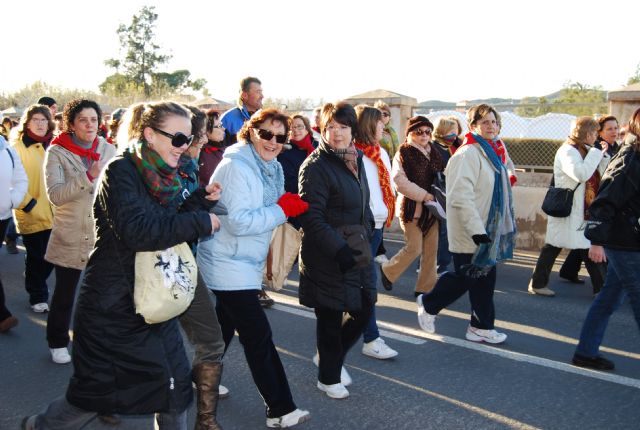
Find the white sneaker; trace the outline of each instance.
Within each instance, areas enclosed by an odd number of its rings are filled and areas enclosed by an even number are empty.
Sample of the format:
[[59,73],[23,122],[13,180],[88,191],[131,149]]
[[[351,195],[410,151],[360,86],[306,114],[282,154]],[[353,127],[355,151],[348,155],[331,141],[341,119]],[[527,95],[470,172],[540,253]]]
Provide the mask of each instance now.
[[336,399],[343,399],[349,397],[349,392],[342,383],[338,383],[329,385],[326,385],[318,381],[317,384],[317,388],[326,393],[330,397]]
[[398,352],[389,347],[382,338],[379,337],[368,343],[363,343],[362,353],[367,356],[383,360],[386,359],[392,358],[398,355]]
[[292,412],[280,417],[266,419],[266,426],[270,428],[286,428],[291,427],[309,420],[310,418],[310,413],[305,410],[297,409]]
[[47,303],[45,302],[41,303],[39,303],[32,305],[31,306],[32,311],[36,313],[44,313],[49,311],[49,307]]
[[485,342],[493,344],[498,344],[503,343],[507,339],[507,335],[503,333],[498,332],[493,329],[489,330],[485,329],[480,329],[469,326],[466,333],[466,339],[471,341],[478,342]]
[[418,308],[417,312],[418,320],[421,329],[428,333],[432,334],[435,333],[435,321],[436,315],[432,315],[426,312],[424,308],[423,301],[423,294],[420,294],[416,299],[416,301]]
[[389,260],[386,255],[382,254],[380,254],[374,258],[374,261],[379,264],[384,264],[388,262],[389,262]]
[[218,389],[219,393],[219,398],[224,398],[228,397],[230,393],[228,388],[222,385],[219,385]]
[[66,364],[70,362],[71,362],[71,357],[66,347],[62,347],[64,348],[51,348],[50,350],[52,358],[52,361],[57,364]]
[[[352,384],[352,379],[348,373],[344,365],[341,369],[341,384],[346,387]],[[320,354],[316,353],[313,358],[312,360],[316,367],[320,366],[319,365],[319,355]]]

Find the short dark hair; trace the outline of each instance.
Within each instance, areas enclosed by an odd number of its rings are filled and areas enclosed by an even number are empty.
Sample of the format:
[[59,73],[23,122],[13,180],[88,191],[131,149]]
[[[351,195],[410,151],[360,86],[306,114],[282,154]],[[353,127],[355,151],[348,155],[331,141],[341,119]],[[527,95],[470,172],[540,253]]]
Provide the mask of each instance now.
[[47,106],[50,107],[57,103],[56,102],[54,98],[47,96],[43,96],[45,97],[41,97],[37,102],[37,104],[42,104]]
[[313,131],[311,127],[310,122],[308,118],[302,114],[296,114],[291,116],[291,124],[293,127],[293,120],[296,119],[300,119],[304,124],[306,130],[310,136],[313,136]]
[[354,107],[350,104],[344,101],[339,101],[335,103],[326,103],[322,108],[320,128],[323,135],[325,131],[326,127],[329,122],[334,121],[351,128],[351,136],[357,140],[359,137],[357,116]]
[[206,111],[207,123],[207,133],[209,133],[213,132],[213,128],[215,124],[215,121],[220,117],[220,113],[216,110],[212,108]]
[[243,92],[247,92],[249,89],[251,84],[254,83],[261,85],[261,81],[256,77],[249,76],[244,78],[240,81],[240,91]]
[[259,126],[268,121],[273,122],[281,122],[285,127],[285,135],[288,136],[290,128],[290,118],[280,111],[274,108],[268,108],[266,109],[262,109],[256,112],[250,119],[246,121],[240,131],[237,133],[238,139],[242,139],[246,141],[250,141],[250,131],[254,128],[259,128]]
[[616,117],[611,115],[606,115],[608,116],[603,116],[597,119],[598,125],[599,127],[598,132],[601,132],[604,128],[606,122],[610,121],[614,121],[618,124],[618,121]]
[[77,115],[85,108],[94,109],[97,115],[98,119],[98,124],[101,125],[103,120],[102,119],[102,111],[98,103],[92,100],[84,99],[74,99],[67,103],[64,108],[63,115],[63,126],[65,132],[71,132],[73,124]]
[[473,127],[476,123],[490,113],[493,113],[499,126],[501,126],[501,120],[500,116],[493,106],[486,104],[479,104],[471,107],[467,113],[467,121],[469,128]]

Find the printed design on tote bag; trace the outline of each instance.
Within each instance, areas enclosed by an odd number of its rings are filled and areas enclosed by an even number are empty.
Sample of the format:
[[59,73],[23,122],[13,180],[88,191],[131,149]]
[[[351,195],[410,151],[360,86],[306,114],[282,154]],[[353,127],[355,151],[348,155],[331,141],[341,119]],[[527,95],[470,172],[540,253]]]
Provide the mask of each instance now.
[[189,262],[184,260],[177,254],[173,248],[162,251],[156,256],[158,261],[153,267],[159,267],[163,275],[164,287],[172,290],[172,294],[175,299],[191,292],[195,287],[191,282],[190,273],[196,268]]

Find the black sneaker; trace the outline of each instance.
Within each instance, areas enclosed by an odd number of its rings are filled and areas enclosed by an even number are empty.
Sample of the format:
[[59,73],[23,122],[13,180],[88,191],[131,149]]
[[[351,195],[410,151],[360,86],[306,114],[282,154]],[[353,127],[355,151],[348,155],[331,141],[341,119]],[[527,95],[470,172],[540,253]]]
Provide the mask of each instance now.
[[262,290],[258,292],[258,298],[260,305],[264,308],[268,308],[272,306],[276,302],[271,298],[269,297],[264,289],[262,289]]
[[18,254],[19,252],[17,245],[15,240],[6,240],[5,242],[6,246],[6,250],[8,254]]
[[382,266],[378,266],[380,267],[381,280],[382,284],[385,289],[385,290],[390,291],[392,290],[393,286],[392,282],[387,278],[383,270],[382,271]]
[[571,283],[576,284],[585,284],[585,282],[584,280],[579,278],[577,275],[574,277],[564,276],[561,274],[559,274],[559,277],[564,280]]
[[615,366],[613,362],[603,357],[599,356],[592,358],[580,355],[576,353],[573,357],[572,362],[575,366],[590,368],[598,370],[614,370]]

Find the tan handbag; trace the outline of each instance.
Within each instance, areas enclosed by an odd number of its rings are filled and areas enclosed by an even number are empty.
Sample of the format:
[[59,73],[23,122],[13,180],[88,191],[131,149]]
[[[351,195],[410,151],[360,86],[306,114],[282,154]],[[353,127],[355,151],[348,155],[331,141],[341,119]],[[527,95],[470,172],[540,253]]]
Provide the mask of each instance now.
[[167,249],[148,252],[137,252],[135,260],[134,302],[136,313],[141,315],[148,324],[153,324],[163,322],[182,314],[189,306],[193,299],[197,282],[197,269],[195,258],[186,242]]
[[290,223],[286,222],[277,227],[273,232],[263,276],[263,284],[267,286],[270,290],[278,291],[283,288],[285,282],[292,268],[298,254],[301,242],[302,234],[294,227]]

